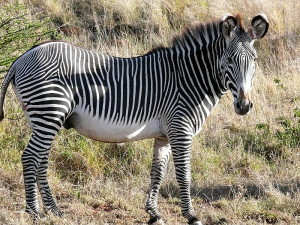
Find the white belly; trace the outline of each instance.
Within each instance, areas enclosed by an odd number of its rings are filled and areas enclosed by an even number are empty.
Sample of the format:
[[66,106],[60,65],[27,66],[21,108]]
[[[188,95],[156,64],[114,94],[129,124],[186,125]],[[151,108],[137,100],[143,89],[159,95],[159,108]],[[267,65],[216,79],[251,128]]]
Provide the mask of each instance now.
[[113,123],[103,118],[98,118],[94,117],[86,111],[83,111],[79,109],[75,109],[74,113],[75,117],[74,118],[73,125],[74,129],[81,134],[92,139],[105,142],[122,142],[139,140],[143,139],[159,137],[163,136],[161,132],[159,119],[153,119],[149,121],[142,123],[124,124],[126,123]]

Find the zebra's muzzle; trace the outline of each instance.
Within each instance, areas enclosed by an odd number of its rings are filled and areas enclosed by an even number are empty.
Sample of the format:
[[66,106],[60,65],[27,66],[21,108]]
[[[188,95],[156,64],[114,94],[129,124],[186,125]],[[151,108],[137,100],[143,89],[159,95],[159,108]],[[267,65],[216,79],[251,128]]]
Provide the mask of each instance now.
[[250,109],[254,108],[253,107],[253,103],[250,100],[246,99],[239,99],[235,102],[234,106],[235,108],[235,112],[239,115],[245,115],[249,113]]

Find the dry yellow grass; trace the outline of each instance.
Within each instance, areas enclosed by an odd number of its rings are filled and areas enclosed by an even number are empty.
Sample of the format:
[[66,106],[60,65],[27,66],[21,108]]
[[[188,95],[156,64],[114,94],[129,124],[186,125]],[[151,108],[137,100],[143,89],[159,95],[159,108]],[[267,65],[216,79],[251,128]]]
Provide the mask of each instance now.
[[[54,20],[57,26],[73,29],[69,33],[61,34],[62,39],[87,48],[117,56],[128,57],[145,53],[157,45],[169,45],[172,36],[185,25],[197,21],[205,22],[220,17],[227,12],[235,14],[239,11],[244,17],[246,25],[255,14],[264,12],[270,20],[270,29],[265,39],[257,44],[259,59],[252,97],[254,108],[251,114],[243,117],[234,114],[230,92],[224,97],[208,119],[201,134],[195,138],[192,156],[192,189],[194,205],[202,220],[208,225],[225,224],[241,225],[266,224],[300,224],[300,146],[283,145],[275,135],[279,131],[284,130],[276,118],[283,117],[292,121],[294,127],[300,127],[298,119],[293,117],[294,111],[300,104],[300,27],[299,23],[300,11],[300,1],[296,0],[285,1],[275,0],[248,0],[244,1],[230,0],[175,0],[171,1],[163,0],[148,1],[136,0],[121,1],[117,0],[74,0],[70,1],[56,0],[41,1],[31,0],[20,0],[33,10],[40,9]],[[50,164],[49,177],[53,192],[65,214],[63,219],[48,215],[40,224],[143,224],[149,219],[144,210],[144,204],[148,187],[152,150],[152,140],[136,142],[124,148],[112,150],[110,146],[83,138],[74,132],[63,130],[57,138],[52,149]],[[15,121],[5,120],[0,124],[0,224],[14,224],[23,225],[31,223],[29,217],[23,211],[25,205],[20,156],[30,134],[30,131],[11,91],[6,106],[7,117],[22,117]],[[180,216],[179,197],[173,167],[171,163],[161,191],[160,208],[168,224],[183,224],[187,222]],[[109,36],[116,26],[124,24],[136,28],[138,33],[125,33]],[[258,129],[256,125],[262,125],[269,129]],[[16,3],[12,0],[4,2]]]

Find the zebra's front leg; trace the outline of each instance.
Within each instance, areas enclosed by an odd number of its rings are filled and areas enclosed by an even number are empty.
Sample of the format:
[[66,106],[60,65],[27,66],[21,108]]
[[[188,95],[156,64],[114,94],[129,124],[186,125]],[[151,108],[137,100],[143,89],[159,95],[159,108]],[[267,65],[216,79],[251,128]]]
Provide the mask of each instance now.
[[188,224],[197,225],[203,225],[197,217],[192,205],[190,193],[191,179],[190,157],[190,153],[192,142],[192,137],[187,135],[182,135],[178,132],[176,136],[171,140],[171,145],[177,181],[180,189],[181,205],[182,211],[182,215],[188,220]]
[[148,224],[155,225],[161,225],[165,224],[163,221],[158,209],[157,203],[159,190],[166,170],[170,155],[171,151],[170,145],[169,144],[167,140],[164,140],[156,139],[155,138],[153,159],[151,171],[151,185],[148,197],[146,204],[146,210],[150,216],[150,220],[149,220]]
[[43,202],[44,207],[47,211],[51,211],[54,215],[59,216],[63,216],[63,214],[59,209],[56,203],[53,198],[50,187],[48,183],[47,175],[48,163],[48,155],[50,154],[47,154],[42,160],[38,169],[37,174],[37,180],[38,188],[41,194]]

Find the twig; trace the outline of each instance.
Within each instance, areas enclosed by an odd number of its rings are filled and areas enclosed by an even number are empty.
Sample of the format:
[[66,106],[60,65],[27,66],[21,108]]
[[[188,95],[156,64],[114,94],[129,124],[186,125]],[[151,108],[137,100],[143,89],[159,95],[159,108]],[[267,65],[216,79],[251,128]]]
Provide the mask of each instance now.
[[17,118],[6,118],[7,120],[14,121],[18,121],[22,119],[24,117],[19,117]]
[[0,24],[0,28],[1,28],[6,25],[10,23],[14,20],[15,20],[19,19],[28,15],[29,14],[26,14],[16,17],[8,19]]

